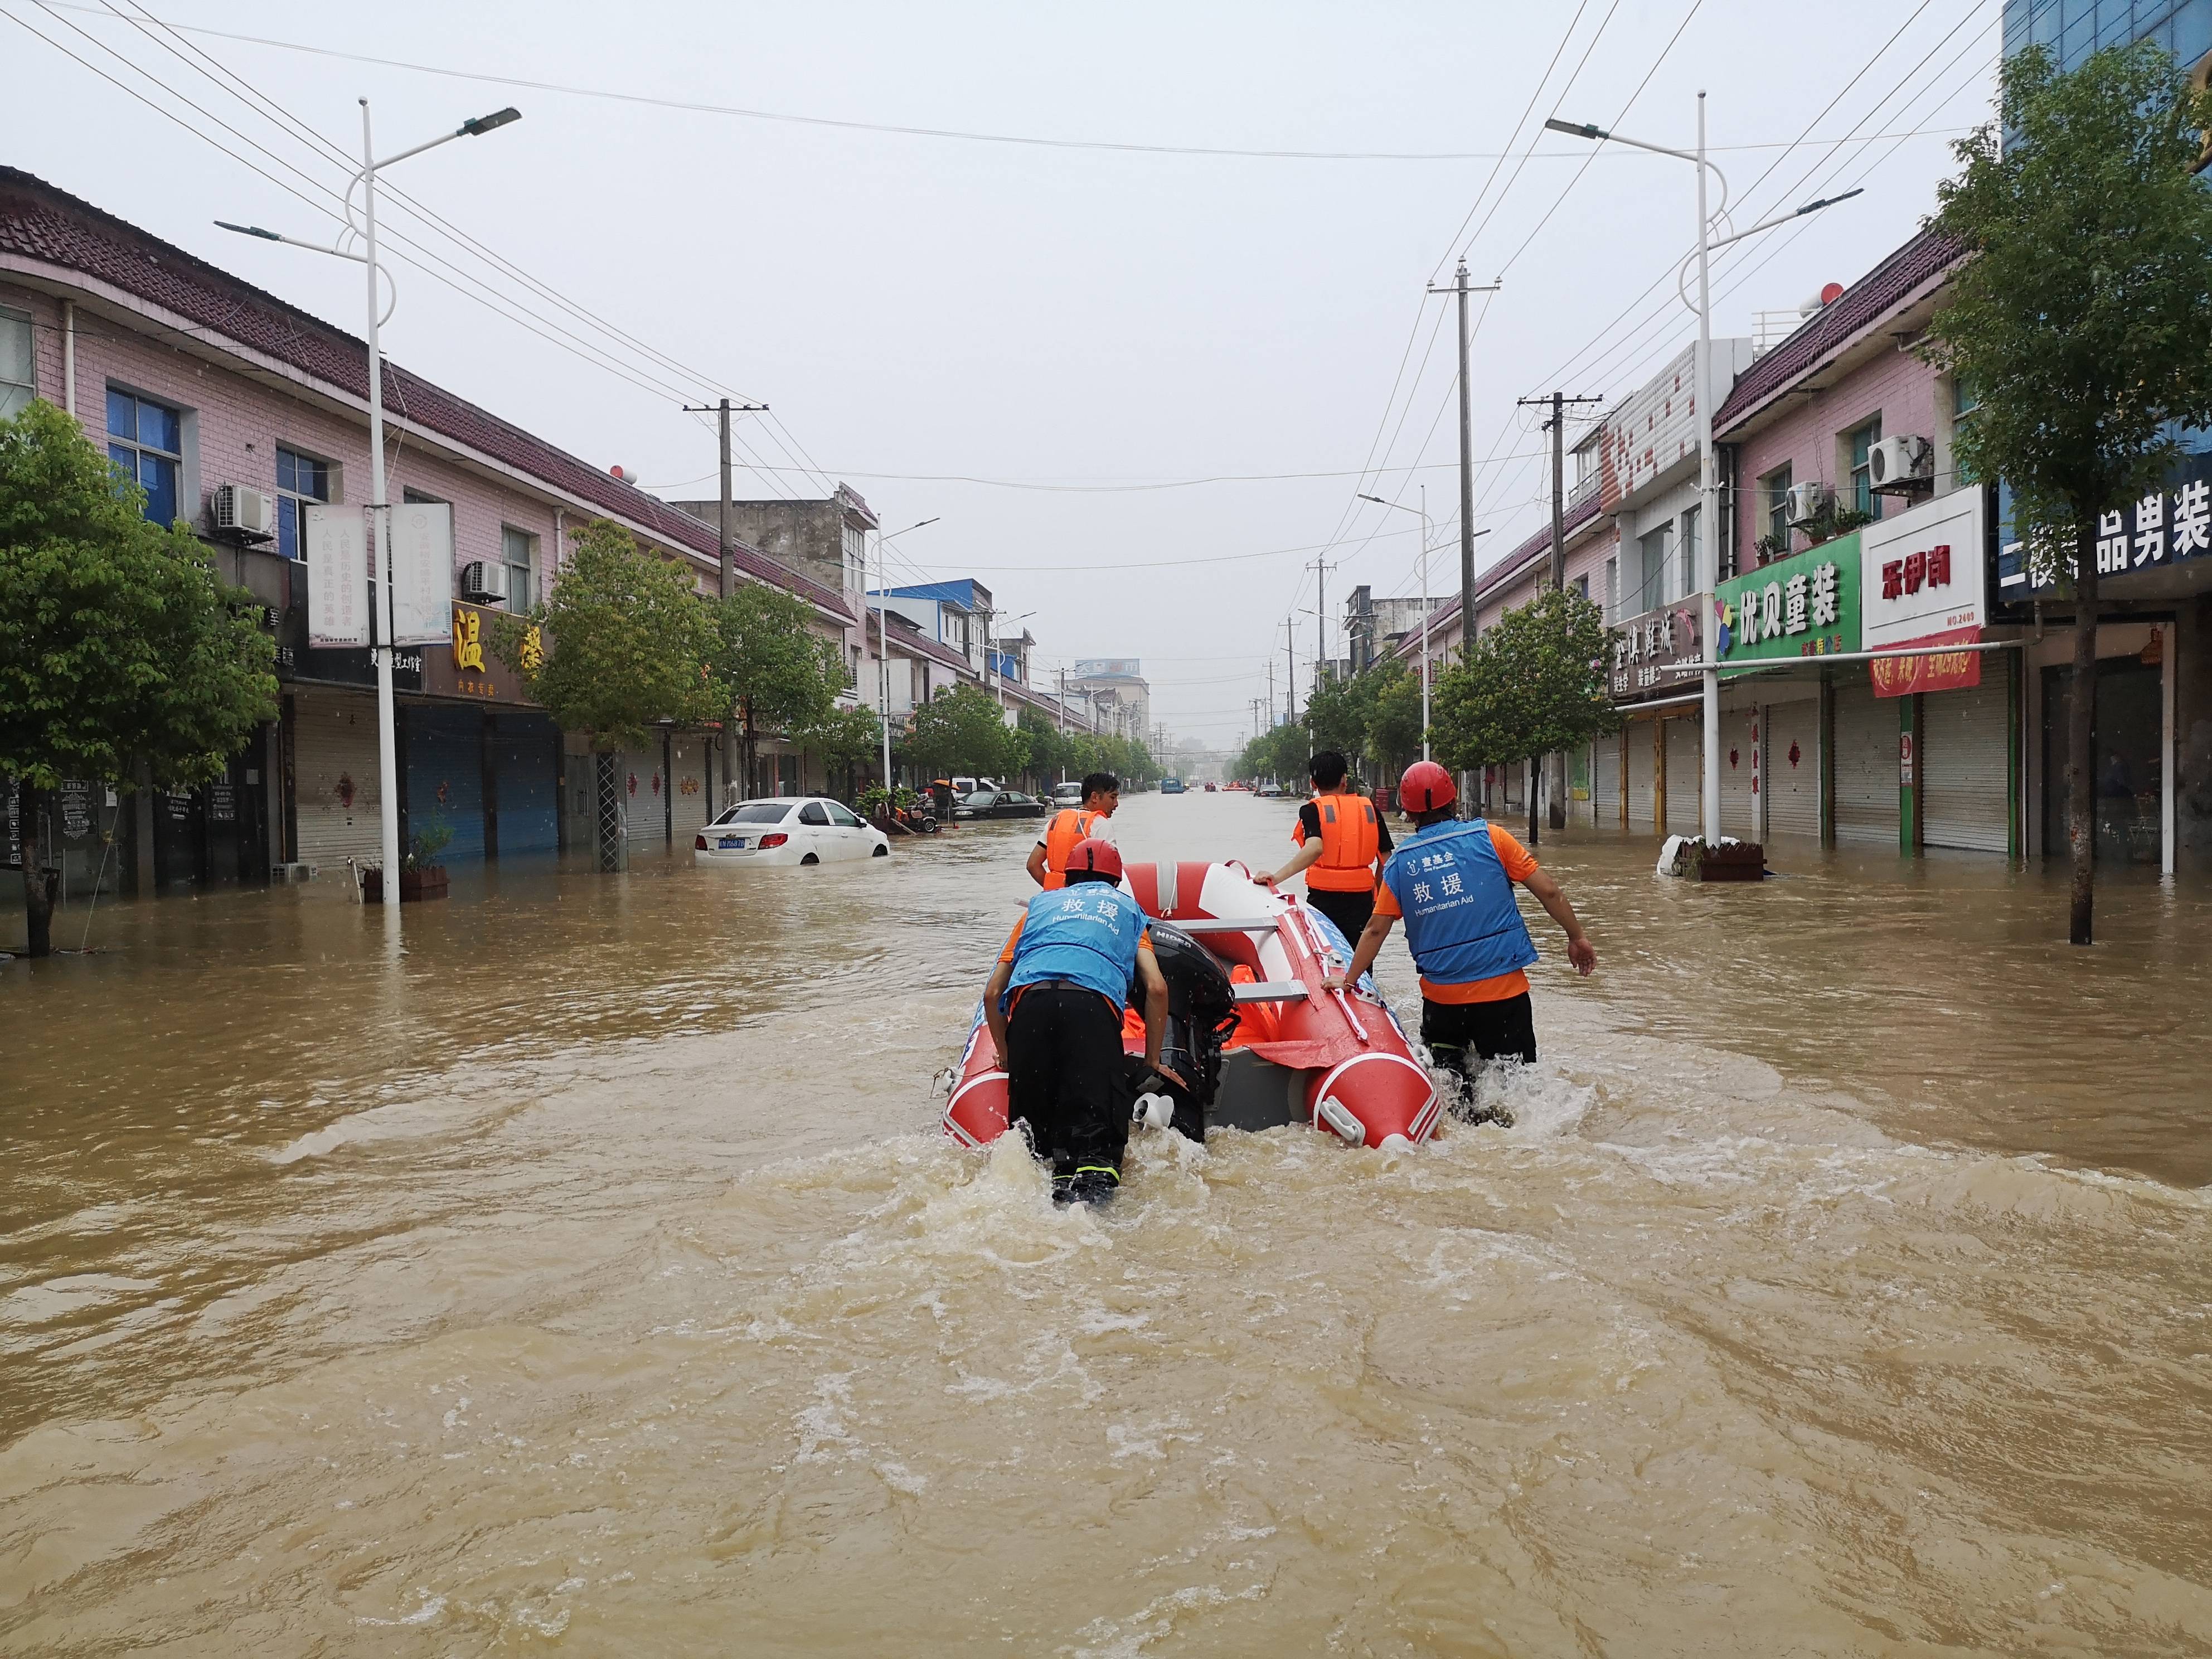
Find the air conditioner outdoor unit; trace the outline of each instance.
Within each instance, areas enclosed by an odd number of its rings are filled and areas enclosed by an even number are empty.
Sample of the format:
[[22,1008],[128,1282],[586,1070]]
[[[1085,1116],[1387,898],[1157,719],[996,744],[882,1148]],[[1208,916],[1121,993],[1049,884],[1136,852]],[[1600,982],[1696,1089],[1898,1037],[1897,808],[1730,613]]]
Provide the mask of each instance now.
[[1826,483],[1808,481],[1791,485],[1787,494],[1787,518],[1792,526],[1802,526],[1820,519],[1832,503],[1833,491]]
[[234,483],[219,484],[213,493],[214,526],[217,532],[233,534],[246,538],[270,539],[274,534],[274,502],[269,494]]
[[471,562],[462,568],[460,581],[461,597],[468,601],[478,603],[502,603],[507,599],[507,568],[503,564],[483,561]]
[[1933,483],[1933,447],[1926,438],[1912,435],[1881,438],[1870,447],[1868,460],[1870,488],[1875,491],[1894,493],[1911,491]]

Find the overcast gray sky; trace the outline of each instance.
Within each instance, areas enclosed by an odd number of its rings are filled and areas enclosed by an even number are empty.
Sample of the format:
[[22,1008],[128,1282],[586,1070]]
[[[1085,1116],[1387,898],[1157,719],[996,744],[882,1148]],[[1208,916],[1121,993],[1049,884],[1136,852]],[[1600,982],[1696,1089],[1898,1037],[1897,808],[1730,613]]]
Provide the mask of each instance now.
[[[1546,0],[1545,4],[863,5],[294,4],[168,0],[161,21],[450,70],[441,75],[194,33],[186,38],[300,122],[357,151],[359,96],[372,98],[381,153],[512,101],[523,123],[409,162],[392,180],[536,281],[661,354],[609,339],[508,274],[446,244],[446,272],[592,340],[641,386],[405,269],[386,348],[397,360],[600,465],[621,463],[669,496],[711,489],[713,431],[677,408],[724,386],[773,405],[739,430],[762,471],[740,494],[821,494],[814,467],[861,490],[890,529],[942,516],[894,545],[908,580],[975,574],[1037,635],[1045,672],[1081,655],[1139,656],[1171,731],[1226,743],[1243,734],[1286,616],[1315,604],[1314,555],[1328,546],[1331,641],[1350,586],[1415,592],[1416,520],[1354,501],[1356,489],[1413,502],[1424,481],[1443,548],[1431,581],[1449,583],[1457,546],[1450,325],[1422,289],[1465,250],[1474,281],[1504,280],[1473,344],[1480,559],[1496,557],[1543,520],[1541,438],[1512,406],[1521,394],[1627,392],[1695,332],[1667,289],[1695,230],[1691,167],[1531,133],[1551,112],[1687,147],[1698,88],[1710,91],[1710,142],[1735,192],[1738,224],[1863,181],[1866,197],[1757,240],[1716,268],[1717,333],[1862,274],[1917,228],[1958,134],[1987,113],[1999,44],[1997,0],[1866,0],[1848,10],[1747,0]],[[309,205],[7,21],[0,58],[11,65],[6,159],[351,329],[360,322],[353,268],[216,232],[214,217],[327,234]],[[213,124],[212,114],[330,186],[340,166],[103,9],[0,0],[18,17],[313,198],[331,199]],[[1060,141],[1054,145],[881,131],[667,106],[655,100],[845,122]],[[1306,159],[1116,149],[1127,145],[1453,159]],[[1301,615],[1297,649],[1304,679],[1316,623]],[[160,77],[153,88],[92,40]]]

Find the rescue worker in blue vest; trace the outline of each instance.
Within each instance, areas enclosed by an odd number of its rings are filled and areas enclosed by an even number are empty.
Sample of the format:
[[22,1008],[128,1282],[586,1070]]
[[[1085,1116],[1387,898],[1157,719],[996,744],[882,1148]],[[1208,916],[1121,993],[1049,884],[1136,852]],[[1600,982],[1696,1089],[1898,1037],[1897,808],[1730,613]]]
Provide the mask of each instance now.
[[[1539,957],[1511,890],[1515,881],[1523,884],[1566,933],[1570,962],[1585,977],[1595,969],[1597,956],[1570,902],[1553,879],[1509,831],[1479,819],[1462,823],[1455,817],[1455,789],[1449,773],[1431,762],[1409,766],[1400,782],[1400,803],[1416,827],[1386,861],[1373,918],[1361,934],[1346,972],[1324,981],[1334,990],[1367,972],[1399,916],[1403,916],[1425,1001],[1420,1036],[1435,1060],[1470,1084],[1484,1063],[1503,1058],[1534,1063],[1537,1052],[1526,968]],[[1510,1126],[1510,1115],[1501,1109],[1491,1114]]]
[[1118,890],[1123,866],[1117,848],[1095,837],[1080,842],[1066,857],[1065,886],[1034,896],[1010,935],[984,993],[985,1012],[999,1068],[1008,1073],[1009,1120],[1027,1124],[1031,1151],[1051,1168],[1054,1203],[1104,1201],[1117,1189],[1131,1115],[1122,1041],[1123,1008],[1133,977],[1143,989],[1146,1066],[1182,1087],[1185,1080],[1159,1062],[1170,1001],[1168,987],[1153,956],[1144,912],[1133,897]]

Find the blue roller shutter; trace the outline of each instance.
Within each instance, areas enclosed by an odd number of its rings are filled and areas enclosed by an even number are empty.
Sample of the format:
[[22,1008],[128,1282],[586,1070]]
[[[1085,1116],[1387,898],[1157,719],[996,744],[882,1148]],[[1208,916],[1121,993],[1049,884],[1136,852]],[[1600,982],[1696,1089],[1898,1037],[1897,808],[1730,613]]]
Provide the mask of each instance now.
[[541,714],[501,714],[496,717],[494,741],[499,857],[503,860],[522,855],[557,852],[559,845],[557,779],[561,735],[550,717]]
[[483,710],[474,707],[410,706],[405,713],[408,827],[410,836],[423,832],[439,814],[453,836],[437,860],[447,866],[481,863],[484,855],[483,780]]

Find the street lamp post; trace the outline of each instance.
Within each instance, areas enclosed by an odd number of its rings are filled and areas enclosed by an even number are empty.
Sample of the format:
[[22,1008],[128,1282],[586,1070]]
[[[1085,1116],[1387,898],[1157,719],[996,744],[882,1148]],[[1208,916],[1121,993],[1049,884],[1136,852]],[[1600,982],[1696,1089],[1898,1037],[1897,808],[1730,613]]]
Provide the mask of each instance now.
[[[1422,521],[1422,544],[1419,564],[1421,592],[1421,640],[1422,760],[1431,759],[1431,673],[1429,651],[1430,605],[1427,562],[1431,539],[1431,526],[1425,506],[1425,484],[1421,485],[1421,505],[1418,509],[1361,492],[1358,498],[1396,510],[1419,513]],[[1470,539],[1489,533],[1487,528],[1474,532]]]
[[[325,247],[257,228],[216,222],[225,229],[356,261],[365,267],[371,491],[368,559],[373,589],[381,599],[372,606],[378,632],[371,650],[376,670],[380,777],[380,842],[383,902],[392,908],[399,904],[399,848],[396,748],[394,572],[390,569],[390,514],[385,469],[375,185],[379,171],[461,137],[480,136],[521,118],[513,106],[465,121],[456,129],[380,161],[374,158],[369,103],[361,99],[363,166],[352,181],[364,187],[363,251],[357,253],[339,246]],[[345,194],[350,216],[351,185]]]
[[[883,550],[889,541],[939,521],[935,515],[885,537],[879,532],[877,538],[879,588],[878,612],[879,684],[879,724],[881,728],[883,784],[886,797],[885,811],[888,816],[892,789],[891,749],[888,714],[889,657],[886,616],[889,580],[888,562]],[[865,560],[862,573],[862,629],[864,645],[868,598]]]
[[[1708,172],[1721,179],[1724,212],[1728,181],[1706,154],[1705,92],[1698,93],[1697,149],[1689,151],[1650,143],[1589,125],[1548,119],[1547,130],[1600,143],[1609,142],[1692,161],[1698,168],[1697,314],[1699,325],[1692,378],[1698,419],[1700,540],[1698,579],[1710,607],[1718,583],[1719,522],[1713,432],[1710,271],[1711,252],[1863,193],[1859,189],[1812,202],[1742,231],[1713,238],[1707,196]],[[1717,844],[1720,836],[1718,630],[1713,616],[1702,618],[1703,761],[1701,769],[1701,832],[1707,845]]]

